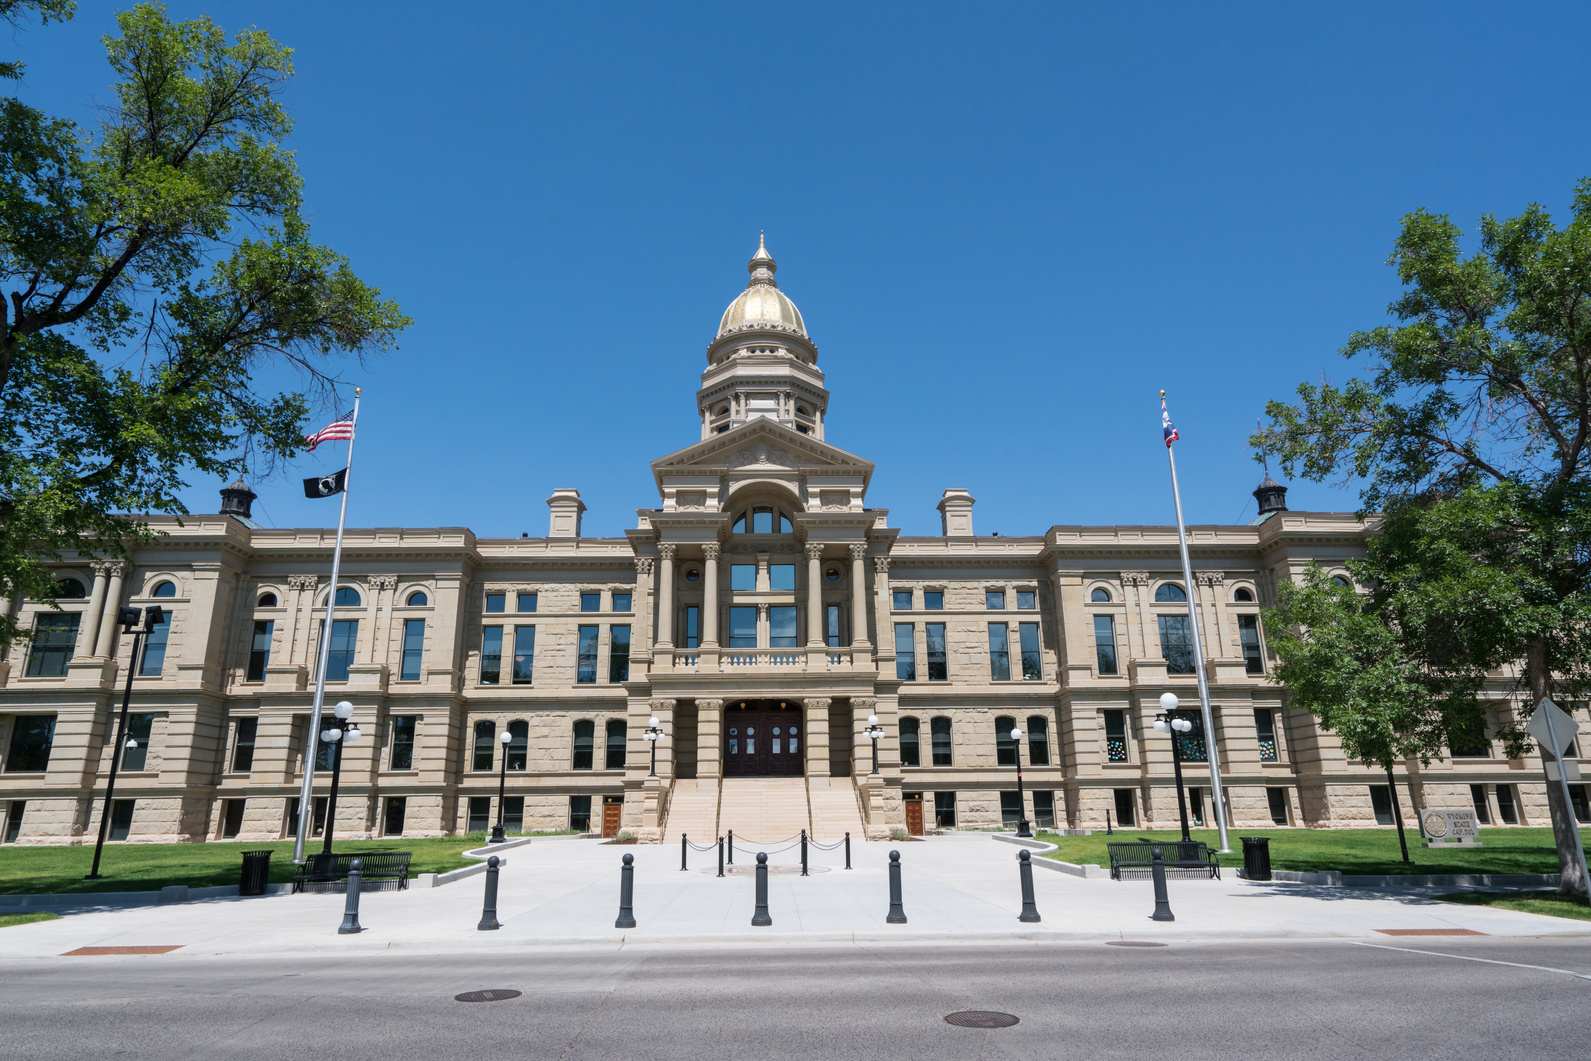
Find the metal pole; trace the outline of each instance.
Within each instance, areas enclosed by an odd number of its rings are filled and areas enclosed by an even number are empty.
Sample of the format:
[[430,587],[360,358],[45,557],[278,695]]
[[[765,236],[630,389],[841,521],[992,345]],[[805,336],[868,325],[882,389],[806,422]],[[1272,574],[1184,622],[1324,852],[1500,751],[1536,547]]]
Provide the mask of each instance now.
[[620,908],[615,924],[615,928],[635,928],[637,924],[633,914],[633,866],[634,856],[628,853],[623,856],[621,869]]
[[[1175,712],[1167,712],[1167,724],[1170,735],[1177,791],[1182,838],[1183,842],[1191,842],[1188,813],[1180,761],[1180,755],[1177,731],[1174,726]],[[1206,734],[1207,755],[1209,753],[1209,735]]]
[[721,878],[725,876],[724,867],[724,838],[720,836],[717,843],[718,853],[718,868],[717,877]]
[[1107,835],[1113,835],[1113,829],[1111,815],[1111,810],[1106,810],[1107,826]]
[[115,744],[91,871],[84,879],[91,880],[102,879],[99,873],[102,851],[107,835],[108,824],[112,811],[112,803],[115,783],[125,741],[132,684],[138,661],[138,652],[142,635],[142,630],[134,630],[133,635],[132,653],[128,669]]
[[801,864],[801,876],[805,877],[809,876],[808,867],[808,861],[807,834],[805,829],[802,829],[800,840]]
[[498,800],[498,810],[497,821],[487,843],[506,843],[506,809],[505,805],[506,791],[506,769],[509,744],[501,741],[501,748],[500,781]]
[[1021,738],[1014,742],[1016,746],[1016,769],[1018,785],[1019,805],[1019,818],[1016,836],[1026,838],[1032,836],[1030,825],[1025,813],[1025,798],[1022,774],[1021,759]]
[[728,854],[728,864],[732,866],[734,863],[734,851],[733,832],[732,829],[727,832],[728,838],[728,842],[727,846]]
[[902,904],[902,882],[899,850],[892,850],[889,855],[889,889],[890,907],[885,923],[902,924],[908,923]]
[[649,741],[651,748],[649,777],[656,777],[656,752],[657,740],[655,737]]
[[878,770],[877,747],[878,739],[875,735],[871,740],[872,750],[872,764],[870,773],[874,775],[878,774]]
[[1386,769],[1389,792],[1393,807],[1395,820],[1397,826],[1403,863],[1412,864],[1409,854],[1401,811],[1401,807],[1393,775],[1392,769],[1389,765]]
[[484,901],[482,915],[476,929],[483,931],[500,929],[501,925],[496,916],[500,861],[499,857],[494,855],[487,860]]
[[1221,853],[1230,853],[1224,794],[1219,763],[1199,626],[1195,588],[1192,575],[1173,452],[1169,444],[1167,450],[1173,488],[1181,560],[1184,576],[1201,713],[1205,729],[1208,763],[1219,831]]
[[[1588,873],[1587,863],[1578,823],[1573,821],[1574,817],[1573,802],[1568,784],[1566,765],[1562,755],[1563,746],[1557,739],[1551,711],[1544,711],[1543,714],[1552,746],[1552,753],[1557,764],[1564,802],[1564,807],[1573,824],[1574,846],[1580,868],[1582,881],[1591,881],[1591,873]],[[1591,901],[1590,894],[1587,901]]]
[[[322,852],[323,856],[330,856],[332,852],[336,802],[340,777],[340,768],[342,753],[343,739],[339,739],[335,744],[333,755],[333,765],[331,786],[329,794]],[[340,731],[346,736],[346,731],[340,726],[341,720],[336,720]]]
[[1019,871],[1022,899],[1022,910],[1019,917],[1019,922],[1030,923],[1040,922],[1041,918],[1037,910],[1032,874],[1031,855],[1028,850],[1024,849],[1018,852]]
[[681,843],[681,872],[687,871],[687,854],[688,850],[687,841],[687,835],[682,832]]
[[846,831],[844,839],[845,861],[845,870],[851,870],[851,844],[850,833]]
[[768,910],[768,870],[766,853],[759,852],[756,857],[755,894],[755,908],[751,924],[756,927],[771,926],[772,920]]
[[[334,604],[340,572],[340,564],[351,470],[355,431],[350,434],[339,516],[321,644],[317,665],[316,683],[309,726],[309,745],[312,749],[319,735],[323,707],[330,641],[334,616]],[[293,863],[303,863],[308,822],[312,812],[312,791],[315,767],[313,754],[306,754],[300,797],[300,814],[295,839]],[[351,426],[356,429],[362,388],[356,388]]]
[[354,859],[351,863],[348,877],[344,919],[338,930],[338,934],[357,934],[363,930],[358,918],[362,880],[363,859]]
[[1152,919],[1158,921],[1174,921],[1175,918],[1169,906],[1164,863],[1161,848],[1156,846],[1152,851],[1152,863],[1151,867],[1154,891],[1155,905]]

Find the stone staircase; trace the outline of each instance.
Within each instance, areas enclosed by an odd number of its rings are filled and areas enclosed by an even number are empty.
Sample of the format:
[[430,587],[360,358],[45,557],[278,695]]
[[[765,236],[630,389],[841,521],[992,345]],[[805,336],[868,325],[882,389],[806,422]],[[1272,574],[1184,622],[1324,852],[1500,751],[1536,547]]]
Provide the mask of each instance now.
[[823,778],[808,778],[811,830],[809,834],[813,839],[826,843],[839,841],[848,830],[855,841],[863,840],[866,836],[855,785],[849,777]]
[[716,841],[719,800],[719,783],[715,780],[679,779],[673,784],[663,831],[663,842],[677,845],[682,832],[695,844],[708,844]]
[[811,828],[805,778],[798,777],[769,778],[724,778],[720,803],[719,832],[734,831],[739,838],[770,844],[797,835],[801,830]]
[[771,843],[795,836],[804,828],[812,839],[824,842],[839,841],[848,830],[857,841],[866,837],[854,783],[848,778],[730,778],[720,781],[683,779],[674,782],[663,830],[662,843],[677,845],[682,832],[695,844],[713,843],[718,836],[733,830],[739,838]]

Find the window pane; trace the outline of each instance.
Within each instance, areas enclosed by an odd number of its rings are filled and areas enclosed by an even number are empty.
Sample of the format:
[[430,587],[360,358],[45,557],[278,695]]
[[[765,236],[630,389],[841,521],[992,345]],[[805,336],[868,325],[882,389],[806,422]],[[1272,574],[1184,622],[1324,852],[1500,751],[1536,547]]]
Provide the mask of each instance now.
[[413,756],[416,728],[416,716],[395,716],[393,722],[393,739],[391,759],[391,769],[404,771],[413,769]]
[[825,636],[826,644],[830,647],[839,647],[843,644],[841,626],[841,606],[837,604],[828,604],[825,609]]
[[912,608],[912,592],[908,590],[897,590],[892,592],[892,604],[893,610],[900,611],[910,611]]
[[514,653],[512,672],[512,684],[530,684],[533,680],[536,628],[532,626],[520,626],[515,628]]
[[793,606],[769,607],[770,635],[770,647],[781,648],[797,647],[798,643],[797,634],[797,609]]
[[956,823],[956,801],[954,792],[934,792],[935,822],[937,827],[943,828],[954,827]]
[[632,594],[616,592],[612,594],[612,610],[616,612],[627,612],[632,610]]
[[1187,601],[1186,594],[1181,586],[1173,583],[1166,583],[1157,587],[1154,598],[1157,603],[1175,603]]
[[1002,716],[995,719],[997,766],[1015,766],[1017,762],[1017,741],[1013,739],[1010,734],[1015,727],[1015,720],[1007,716]]
[[627,625],[615,625],[610,628],[610,670],[609,679],[610,683],[621,683],[629,680],[629,670],[631,627]]
[[796,567],[792,564],[772,564],[769,569],[770,573],[770,589],[774,591],[795,591],[795,575]]
[[1046,791],[1033,791],[1032,796],[1034,811],[1034,823],[1037,827],[1048,830],[1057,828],[1054,811],[1054,792]]
[[500,593],[488,593],[485,597],[485,609],[487,613],[501,613],[505,611],[505,606],[506,594]]
[[1177,734],[1174,739],[1178,742],[1178,750],[1182,761],[1198,763],[1207,761],[1207,745],[1202,717],[1196,713],[1190,716],[1186,712],[1179,715],[1193,725],[1189,732]]
[[1094,620],[1098,673],[1102,675],[1114,675],[1118,673],[1115,640],[1114,642],[1113,617],[1105,615],[1095,615]]
[[986,593],[986,608],[989,610],[1003,610],[1005,607],[1005,592],[1002,590],[988,590]]
[[574,743],[573,748],[573,770],[592,770],[593,764],[594,721],[589,720],[579,720],[574,723],[573,730]]
[[1170,616],[1161,614],[1158,620],[1162,654],[1167,663],[1168,674],[1188,675],[1196,672],[1187,615]]
[[1274,724],[1274,715],[1272,709],[1255,709],[1254,713],[1260,757],[1261,761],[1278,761],[1279,757]]
[[264,681],[267,666],[268,668],[274,621],[254,621],[249,660],[246,673],[246,680],[252,682]]
[[1027,721],[1030,762],[1034,765],[1049,765],[1048,721],[1042,716],[1030,716]]
[[1017,603],[1018,610],[1031,610],[1036,609],[1036,591],[1026,590],[1020,590],[1016,591]]
[[920,732],[918,719],[910,717],[900,719],[899,735],[902,766],[920,766],[920,759],[919,740]]
[[618,719],[610,719],[606,724],[606,739],[605,768],[612,770],[623,769],[626,764],[626,730],[625,721]]
[[585,832],[589,830],[591,796],[570,796],[570,808],[569,827],[576,832]]
[[945,623],[927,623],[925,627],[927,678],[931,681],[948,681],[946,649]]
[[952,766],[951,719],[941,716],[933,719],[931,723],[931,737],[933,766]]
[[599,626],[592,625],[578,627],[577,683],[588,684],[596,683]]
[[516,610],[521,613],[532,613],[537,611],[538,599],[538,594],[534,592],[521,592],[516,595]]
[[236,726],[232,766],[234,772],[249,772],[252,768],[257,733],[258,719],[253,717],[239,719]]
[[1004,623],[989,623],[988,629],[990,668],[991,681],[1010,680],[1010,662],[1009,658],[1008,629]]
[[1104,714],[1105,722],[1105,740],[1108,762],[1128,762],[1128,752],[1125,713],[1119,710],[1106,710]]
[[334,607],[356,607],[361,605],[362,601],[359,592],[351,587],[342,587],[335,592]]
[[773,532],[773,514],[771,508],[758,508],[752,509],[752,533],[764,534]]
[[51,715],[28,715],[24,716],[14,716],[10,746],[5,765],[6,772],[43,772],[48,768],[57,716]]
[[523,771],[527,770],[528,754],[528,722],[523,720],[510,721],[508,728],[510,740],[506,748],[506,770],[511,771]]
[[700,622],[701,610],[699,606],[692,605],[685,607],[684,622],[684,635],[683,648],[698,648],[700,641]]
[[332,624],[332,632],[330,650],[328,654],[327,679],[334,681],[347,681],[350,666],[353,664],[357,640],[358,620],[335,620]]
[[1245,671],[1249,674],[1260,674],[1264,672],[1258,625],[1258,617],[1253,615],[1239,615],[1238,620],[1241,646],[1245,662]]
[[388,797],[385,802],[384,826],[383,831],[384,835],[393,836],[402,835],[404,828],[406,812],[406,797]]
[[491,771],[494,765],[495,753],[495,723],[491,721],[480,721],[475,725],[472,770],[477,771]]
[[732,564],[730,568],[731,577],[730,582],[731,591],[739,591],[750,592],[756,590],[756,565]]
[[491,806],[492,800],[490,796],[475,796],[469,798],[468,809],[467,829],[468,833],[483,833],[490,827],[492,819],[491,812]]
[[405,620],[400,676],[400,680],[419,680],[421,676],[424,640],[425,622],[422,618]]
[[600,593],[581,593],[580,598],[580,610],[583,612],[596,612],[600,611],[600,603],[601,597]]
[[1091,593],[1091,600],[1094,602],[1109,602],[1111,598],[1109,591],[1103,588],[1095,588]]
[[140,675],[153,676],[161,673],[166,652],[171,624],[171,612],[162,612],[159,622],[145,635],[141,663],[139,671]]
[[1020,623],[1019,627],[1022,673],[1023,680],[1042,680],[1041,657],[1039,639],[1039,623]]
[[423,607],[428,605],[428,598],[426,593],[417,591],[411,594],[407,600],[407,605],[413,607]]
[[503,629],[500,625],[483,627],[480,669],[480,683],[486,685],[499,683],[501,674],[501,660],[503,640]]
[[924,591],[924,606],[925,610],[943,610],[943,593],[940,591]]
[[154,715],[146,713],[130,714],[128,721],[127,738],[137,744],[130,747],[123,741],[121,769],[127,771],[140,771],[146,768],[148,749]]
[[738,606],[729,608],[729,645],[733,648],[755,648],[757,644],[757,607]]
[[897,679],[905,681],[915,680],[914,628],[912,624],[895,624],[895,644],[897,668]]

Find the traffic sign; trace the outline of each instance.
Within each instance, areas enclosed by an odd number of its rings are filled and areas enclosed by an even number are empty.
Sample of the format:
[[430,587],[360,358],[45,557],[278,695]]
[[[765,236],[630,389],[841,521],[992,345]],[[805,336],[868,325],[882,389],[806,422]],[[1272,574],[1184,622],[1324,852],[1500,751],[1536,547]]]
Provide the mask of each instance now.
[[1527,724],[1526,728],[1537,740],[1544,751],[1548,752],[1552,758],[1556,758],[1566,750],[1577,734],[1578,723],[1548,698],[1543,698]]

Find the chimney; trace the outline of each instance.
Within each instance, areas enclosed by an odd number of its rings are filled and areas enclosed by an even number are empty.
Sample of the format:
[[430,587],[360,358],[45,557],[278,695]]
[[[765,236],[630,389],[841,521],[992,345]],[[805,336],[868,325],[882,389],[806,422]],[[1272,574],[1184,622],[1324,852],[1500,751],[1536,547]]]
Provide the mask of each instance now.
[[937,507],[941,511],[943,535],[947,537],[973,537],[972,510],[975,500],[966,489],[946,489]]
[[251,522],[251,505],[257,496],[246,484],[240,476],[233,484],[220,490],[222,500],[219,511],[221,515],[234,517],[244,522]]
[[1275,512],[1287,512],[1286,498],[1287,488],[1271,479],[1268,474],[1253,493],[1258,503],[1258,518],[1262,519]]
[[569,488],[556,489],[547,502],[551,511],[550,518],[549,537],[558,538],[579,538],[581,533],[581,517],[586,508],[581,500],[577,489]]

